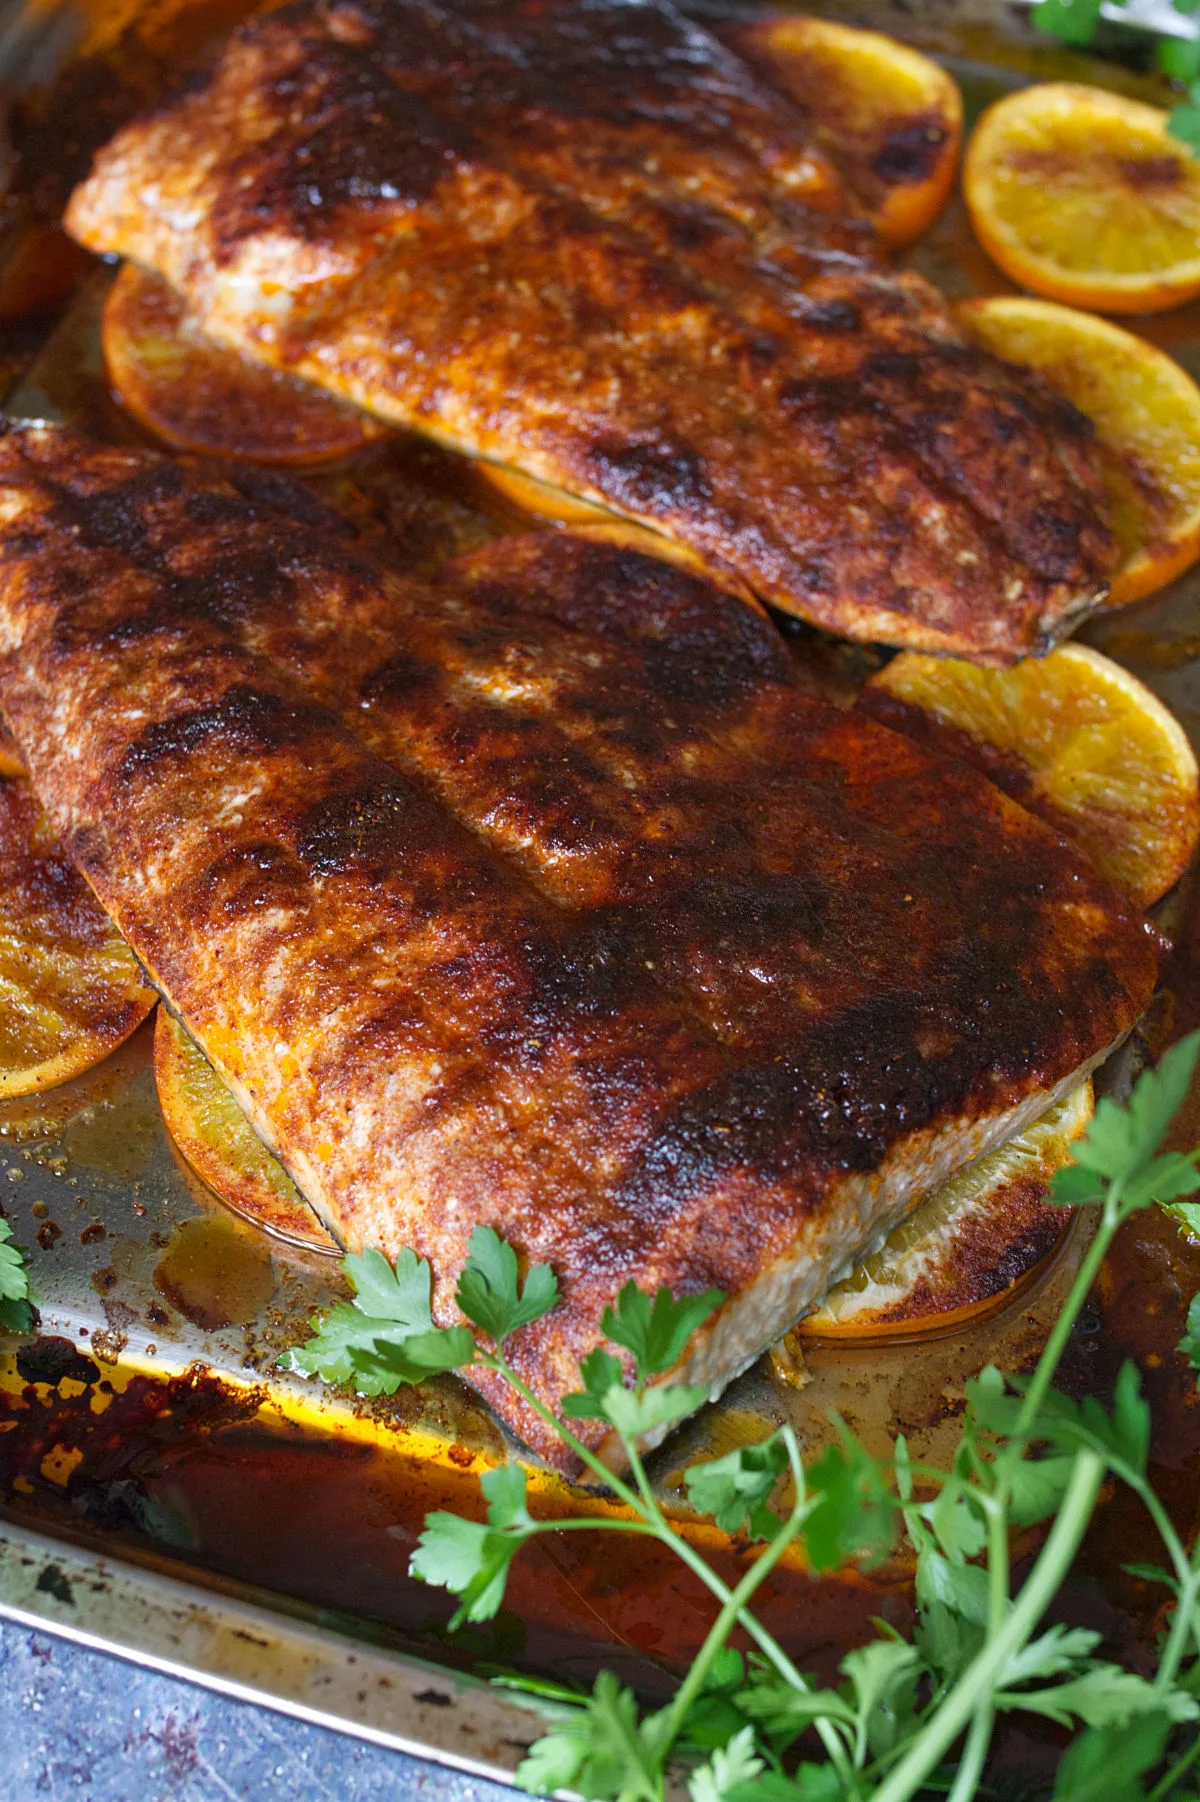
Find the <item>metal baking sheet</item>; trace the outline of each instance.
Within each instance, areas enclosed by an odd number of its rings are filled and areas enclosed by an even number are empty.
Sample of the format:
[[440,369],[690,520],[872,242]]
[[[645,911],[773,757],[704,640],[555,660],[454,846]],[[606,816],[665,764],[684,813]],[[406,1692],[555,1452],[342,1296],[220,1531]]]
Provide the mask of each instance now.
[[[602,1662],[653,1697],[688,1657],[708,1621],[707,1596],[659,1550],[572,1534],[541,1542],[517,1561],[506,1609],[490,1627],[448,1635],[446,1598],[409,1580],[407,1562],[427,1507],[479,1511],[478,1473],[512,1450],[484,1408],[452,1378],[369,1405],[289,1375],[281,1363],[312,1315],[342,1291],[332,1260],[270,1240],[231,1216],[176,1155],[161,1125],[145,1027],[101,1067],[47,1095],[0,1105],[0,1198],[29,1260],[40,1316],[38,1334],[0,1348],[0,1613],[384,1743],[503,1779],[537,1730],[533,1717],[485,1680],[500,1665],[588,1681]],[[653,1472],[663,1502],[716,1560],[734,1569],[742,1554],[687,1514],[680,1472],[702,1450],[721,1452],[791,1420],[810,1449],[822,1443],[834,1407],[877,1446],[901,1428],[919,1456],[936,1458],[952,1436],[968,1377],[990,1359],[1016,1368],[1032,1359],[1079,1254],[1077,1230],[1003,1312],[943,1337],[764,1359],[658,1453]],[[1164,1433],[1156,1454],[1160,1488],[1187,1528],[1196,1506],[1200,1429],[1171,1356],[1181,1303],[1200,1285],[1200,1256],[1167,1222],[1150,1220],[1128,1236],[1070,1353],[1069,1380],[1101,1392],[1126,1353],[1140,1357]],[[1031,74],[1068,74],[1129,86],[1135,76],[1035,42],[1018,16],[978,3],[931,12],[843,6],[837,16],[890,29],[945,57],[962,82],[970,110]],[[880,1614],[903,1626],[909,1605],[904,1564],[814,1580],[793,1560],[763,1586],[762,1613],[798,1657],[824,1668]],[[1200,578],[1193,576],[1151,602],[1092,625],[1086,635],[1150,682],[1200,744]],[[95,329],[105,275],[93,275],[5,404],[14,415],[73,418],[101,436],[130,435],[106,391]],[[910,260],[953,294],[1009,290],[976,248],[956,201]],[[1179,947],[1147,1031],[1160,1039],[1200,1022],[1200,913],[1185,894],[1174,905]],[[1118,1502],[1099,1523],[1075,1580],[1079,1607],[1096,1597],[1135,1628],[1148,1603],[1136,1585],[1113,1588],[1111,1547],[1129,1527]],[[497,524],[435,457],[427,470],[431,510],[414,532],[437,526],[454,549]],[[1145,322],[1145,332],[1200,376],[1200,307]],[[535,1508],[602,1511],[605,1500],[536,1472]],[[82,26],[104,36],[99,12]],[[729,9],[696,3],[709,19]]]

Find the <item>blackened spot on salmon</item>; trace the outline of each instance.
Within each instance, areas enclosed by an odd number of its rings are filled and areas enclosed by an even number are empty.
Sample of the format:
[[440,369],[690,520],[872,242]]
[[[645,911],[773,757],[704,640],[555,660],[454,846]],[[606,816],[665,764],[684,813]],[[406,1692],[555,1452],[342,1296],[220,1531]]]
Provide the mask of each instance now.
[[365,872],[402,862],[423,833],[428,838],[431,827],[439,838],[445,836],[441,816],[398,777],[353,792],[333,795],[306,811],[296,824],[296,847],[299,857],[314,875],[331,875]]
[[237,495],[214,490],[202,490],[189,493],[185,503],[185,513],[189,523],[201,528],[225,526],[229,525],[236,527],[245,523],[247,516],[247,510],[244,501]]
[[487,574],[472,583],[472,599],[496,619],[548,619],[586,636],[615,641],[626,650],[631,671],[643,660],[648,679],[696,700],[733,694],[764,678],[792,685],[792,666],[778,633],[762,615],[735,600],[709,580],[666,561],[621,545],[547,534],[518,547],[505,540],[474,558],[474,568]]
[[298,522],[321,531],[323,548],[331,535],[334,540],[357,541],[357,534],[345,516],[323,502],[305,485],[278,471],[244,465],[230,465],[224,473],[239,495],[255,509],[281,515],[286,522]]
[[782,407],[793,414],[833,419],[862,415],[873,410],[870,396],[859,382],[848,376],[791,379],[781,387],[779,397]]
[[886,350],[872,354],[864,361],[861,380],[868,384],[875,381],[889,382],[899,382],[907,385],[916,381],[921,374],[921,359],[915,352],[907,351]]
[[863,327],[860,309],[847,299],[837,298],[815,301],[800,293],[788,299],[788,311],[805,326],[814,331],[831,335],[848,335],[856,333]]
[[301,742],[324,716],[313,707],[291,703],[272,693],[241,685],[232,686],[216,704],[182,711],[167,719],[154,722],[125,752],[116,771],[117,784],[153,773],[157,763],[170,758],[191,756],[217,737],[236,751],[273,751]]
[[222,195],[213,209],[212,230],[223,255],[233,255],[242,239],[269,228],[281,228],[318,242],[337,229],[333,215],[340,208],[393,212],[417,205],[470,154],[468,138],[420,99],[394,86],[371,54],[349,45],[310,35],[302,44],[303,61],[268,85],[264,99],[271,113],[283,121],[274,135],[226,165]]
[[628,442],[601,439],[592,446],[589,459],[595,482],[608,498],[631,510],[667,517],[694,512],[712,498],[702,456],[690,448],[664,441]]
[[883,145],[871,160],[872,173],[890,186],[922,182],[931,175],[940,157],[947,138],[946,127],[938,115],[932,113],[914,117],[887,128]]
[[651,983],[647,975],[647,959],[652,956],[644,940],[645,919],[637,912],[600,910],[577,917],[563,933],[531,935],[524,946],[531,984],[528,1006],[528,1023],[538,1031],[563,1030],[572,1020],[617,1013],[634,998],[644,997]]
[[407,698],[428,693],[442,682],[441,672],[430,662],[408,652],[398,652],[372,672],[361,685],[360,698],[365,707],[391,702],[400,702]]
[[113,550],[142,567],[147,563],[147,511],[178,496],[184,481],[183,471],[176,463],[158,459],[141,463],[123,479],[98,492],[76,492],[66,485],[54,485],[54,510],[72,535],[89,548]]
[[1053,579],[1071,580],[1078,567],[1081,533],[1085,522],[1076,516],[1062,516],[1047,506],[1032,509],[1028,539],[1024,547],[1028,559],[1040,573]]
[[728,225],[709,208],[678,204],[674,206],[663,205],[660,209],[667,223],[670,240],[675,247],[684,251],[696,249],[728,233]]
[[295,599],[296,585],[286,566],[285,543],[257,548],[243,539],[234,550],[216,552],[211,561],[185,574],[171,574],[162,582],[162,610],[172,613],[185,622],[193,618],[204,618],[223,626],[236,625]]
[[[765,951],[769,961],[778,949],[790,941],[819,947],[824,937],[829,898],[818,878],[792,872],[777,875],[759,868],[752,882],[726,873],[689,880],[673,909],[673,935],[687,956],[696,942],[719,946],[722,959],[734,965]],[[753,854],[743,835],[732,825],[727,831],[728,849],[744,848],[744,866],[749,867]],[[726,868],[736,861],[729,857]]]

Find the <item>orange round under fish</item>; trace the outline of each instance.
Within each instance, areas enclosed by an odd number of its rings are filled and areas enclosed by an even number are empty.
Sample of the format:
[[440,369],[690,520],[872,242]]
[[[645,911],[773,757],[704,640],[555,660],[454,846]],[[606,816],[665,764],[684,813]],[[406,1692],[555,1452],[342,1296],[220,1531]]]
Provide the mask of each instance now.
[[296,380],[258,364],[206,338],[189,317],[183,301],[159,278],[125,263],[108,295],[103,316],[102,343],[109,375],[122,405],[144,428],[176,448],[261,463],[304,467],[339,460],[390,434],[388,428],[364,412]]
[[23,779],[0,779],[0,1100],[27,1095],[62,1084],[100,1062],[137,1028],[154,1006],[158,996],[143,982],[135,957],[59,845],[38,802]]
[[155,1025],[154,1064],[157,1091],[166,1126],[181,1156],[231,1210],[279,1239],[305,1249],[340,1255],[339,1247],[311,1211],[283,1167],[260,1140],[238,1102],[188,1034],[164,1008]]

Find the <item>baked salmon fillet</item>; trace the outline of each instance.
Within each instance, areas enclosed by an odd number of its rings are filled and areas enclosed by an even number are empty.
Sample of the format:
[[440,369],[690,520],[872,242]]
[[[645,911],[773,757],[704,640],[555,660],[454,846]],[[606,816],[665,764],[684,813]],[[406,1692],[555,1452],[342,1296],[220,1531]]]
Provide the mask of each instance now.
[[[55,829],[150,974],[321,1217],[347,1247],[413,1248],[433,1262],[437,1318],[454,1319],[453,1290],[473,1228],[486,1223],[559,1275],[563,1305],[511,1341],[516,1368],[548,1407],[558,1406],[624,1282],[728,1297],[673,1373],[718,1392],[932,1185],[1018,1129],[1087,1072],[1131,1028],[1154,986],[1158,936],[1063,843],[979,776],[862,717],[806,695],[767,616],[689,569],[648,556],[629,529],[499,540],[451,564],[436,585],[404,578],[306,491],[276,476],[87,445],[63,429],[29,426],[0,439],[0,704]],[[532,1410],[478,1381],[525,1441],[552,1457],[557,1444]]]
[[217,340],[350,399],[384,418],[638,520],[691,549],[709,570],[734,573],[769,602],[843,636],[946,651],[999,665],[1044,648],[1103,595],[1117,548],[1102,518],[1089,426],[1047,388],[967,343],[937,292],[917,276],[890,273],[797,107],[698,27],[658,0],[460,0],[301,0],[246,25],[179,92],[115,134],[71,200],[66,224],[83,244],[154,269],[182,294],[198,326]]

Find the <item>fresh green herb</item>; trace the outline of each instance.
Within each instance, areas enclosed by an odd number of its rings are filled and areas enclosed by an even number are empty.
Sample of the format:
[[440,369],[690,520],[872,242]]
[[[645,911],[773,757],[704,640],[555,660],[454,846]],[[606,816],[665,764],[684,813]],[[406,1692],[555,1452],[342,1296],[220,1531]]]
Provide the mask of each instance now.
[[[1186,100],[1173,107],[1169,112],[1167,129],[1170,134],[1186,144],[1194,152],[1200,153],[1200,80],[1192,79],[1189,83]],[[1193,68],[1188,72],[1194,77],[1200,70]],[[1200,53],[1200,44],[1196,48]],[[1196,60],[1200,63],[1200,54]]]
[[13,1242],[12,1230],[5,1218],[0,1215],[0,1331],[25,1332],[32,1321],[33,1311],[29,1300],[30,1292],[28,1275],[22,1253]]
[[[405,1251],[393,1270],[378,1253],[345,1260],[357,1300],[330,1310],[296,1364],[372,1393],[475,1362],[499,1372],[625,1506],[626,1517],[535,1520],[519,1467],[500,1467],[484,1476],[485,1522],[431,1513],[412,1561],[413,1574],[458,1596],[454,1623],[489,1620],[501,1606],[511,1561],[536,1534],[570,1530],[640,1533],[666,1544],[709,1588],[715,1618],[691,1668],[667,1706],[643,1713],[634,1693],[604,1671],[589,1695],[517,1676],[504,1679],[553,1721],[517,1773],[530,1791],[564,1788],[617,1802],[662,1802],[669,1765],[686,1769],[693,1802],[901,1802],[943,1796],[965,1802],[980,1794],[997,1718],[1032,1715],[1070,1732],[1049,1802],[1197,1801],[1200,1758],[1200,1552],[1190,1552],[1146,1476],[1151,1421],[1133,1364],[1121,1369],[1110,1409],[1057,1392],[1052,1384],[1065,1346],[1115,1233],[1132,1213],[1157,1201],[1177,1206],[1200,1188],[1197,1158],[1160,1149],[1200,1058],[1200,1034],[1191,1035],[1138,1080],[1126,1108],[1104,1100],[1052,1192],[1057,1204],[1094,1210],[1096,1229],[1039,1361],[1028,1378],[985,1369],[969,1386],[959,1441],[948,1470],[915,1464],[902,1437],[886,1458],[875,1458],[840,1421],[834,1442],[807,1467],[791,1427],[685,1472],[691,1503],[748,1544],[748,1564],[731,1588],[665,1516],[645,1474],[639,1441],[697,1406],[704,1392],[663,1381],[721,1295],[678,1299],[662,1288],[653,1298],[628,1285],[601,1323],[607,1341],[582,1361],[583,1389],[565,1399],[566,1417],[604,1420],[622,1439],[630,1475],[618,1478],[529,1391],[503,1357],[506,1339],[557,1305],[557,1286],[550,1270],[534,1266],[521,1282],[516,1254],[488,1229],[476,1230],[456,1295],[461,1312],[482,1334],[432,1324],[429,1266]],[[916,1624],[910,1640],[889,1629],[843,1658],[835,1687],[808,1681],[751,1610],[752,1597],[782,1556],[795,1546],[816,1572],[885,1557],[903,1533],[915,1555]],[[1140,1498],[1164,1546],[1163,1564],[1133,1567],[1173,1596],[1152,1678],[1105,1661],[1096,1632],[1045,1622],[1107,1480],[1123,1482]],[[1025,1579],[1014,1589],[1010,1562],[1013,1532],[1041,1525],[1046,1533]],[[1200,1298],[1180,1348],[1200,1371]],[[746,1659],[727,1642],[739,1627],[755,1648]]]
[[[1159,71],[1173,80],[1188,84],[1187,99],[1170,110],[1167,131],[1192,149],[1200,153],[1200,33],[1190,36],[1186,27],[1176,31],[1162,28],[1160,17],[1148,18],[1146,7],[1135,9],[1127,4],[1120,17],[1111,13],[1107,16],[1153,41],[1155,62]],[[1029,14],[1036,30],[1074,48],[1086,48],[1094,42],[1100,27],[1102,0],[1037,0]],[[1181,20],[1194,18],[1200,11],[1200,0],[1165,0],[1161,10],[1168,18],[1173,11]]]

